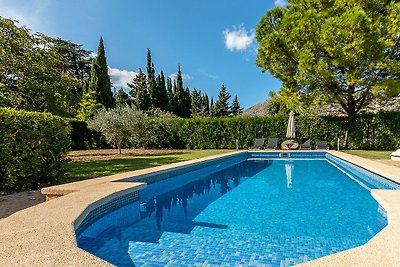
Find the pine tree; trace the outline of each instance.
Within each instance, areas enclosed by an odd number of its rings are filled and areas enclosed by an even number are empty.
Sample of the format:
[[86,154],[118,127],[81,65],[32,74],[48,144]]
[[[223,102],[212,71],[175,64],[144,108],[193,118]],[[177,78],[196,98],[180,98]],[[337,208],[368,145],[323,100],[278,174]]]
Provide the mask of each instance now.
[[83,92],[82,98],[79,104],[79,108],[76,117],[81,120],[86,121],[94,116],[98,110],[102,108],[103,106],[102,104],[98,103],[97,98],[96,92],[92,90],[90,90],[88,81],[85,81],[82,88]]
[[218,97],[218,99],[215,104],[215,115],[218,117],[225,117],[230,115],[231,113],[230,107],[228,101],[231,96],[227,91],[227,90],[224,84],[222,84]]
[[191,94],[191,104],[192,108],[191,109],[191,117],[203,116],[202,111],[203,102],[202,95],[200,90],[194,89]]
[[124,106],[131,105],[131,100],[128,94],[122,89],[122,88],[118,90],[115,97],[116,106]]
[[233,100],[231,111],[232,111],[232,115],[234,116],[238,116],[242,114],[243,108],[241,108],[240,103],[239,103],[237,95],[235,95],[234,102]]
[[129,93],[132,97],[134,103],[137,109],[142,110],[148,110],[151,106],[150,98],[148,94],[147,87],[147,81],[146,76],[139,67],[139,72],[133,79],[132,83],[131,83],[126,84],[132,89]]
[[111,83],[110,78],[108,74],[108,68],[106,59],[104,46],[102,37],[101,36],[98,48],[98,52],[97,57],[93,59],[90,75],[89,91],[96,92],[97,102],[101,104],[106,108],[110,108],[114,107],[115,101],[113,97],[113,94],[111,90]]
[[156,103],[155,107],[159,108],[162,110],[167,110],[169,102],[169,97],[166,86],[165,81],[165,77],[163,72],[162,69],[160,73],[157,77],[156,82],[156,95],[155,93],[156,99]]
[[154,107],[158,107],[157,104],[157,98],[156,85],[156,81],[155,74],[154,65],[152,62],[151,53],[150,49],[148,49],[147,54],[147,90],[150,98],[151,106]]

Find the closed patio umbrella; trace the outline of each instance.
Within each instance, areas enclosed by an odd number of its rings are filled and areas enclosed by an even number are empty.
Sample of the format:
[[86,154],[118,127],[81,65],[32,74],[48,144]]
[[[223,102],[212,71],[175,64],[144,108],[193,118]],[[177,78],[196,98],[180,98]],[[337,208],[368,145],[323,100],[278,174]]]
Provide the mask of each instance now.
[[288,124],[286,136],[287,139],[294,139],[295,137],[295,132],[294,117],[294,113],[292,110],[289,115],[289,119]]

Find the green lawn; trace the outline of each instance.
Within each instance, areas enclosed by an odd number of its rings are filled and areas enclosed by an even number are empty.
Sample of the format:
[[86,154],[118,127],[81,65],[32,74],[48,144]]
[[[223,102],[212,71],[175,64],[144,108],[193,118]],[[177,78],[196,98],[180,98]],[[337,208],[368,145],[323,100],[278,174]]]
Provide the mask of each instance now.
[[390,154],[394,151],[376,151],[370,150],[372,151],[366,150],[344,150],[341,152],[347,153],[353,155],[359,156],[364,158],[373,159],[390,159]]
[[136,170],[178,162],[188,160],[226,153],[234,151],[232,150],[223,150],[211,149],[209,150],[183,150],[182,152],[163,154],[165,155],[147,156],[135,156],[124,158],[117,158],[102,160],[98,160],[83,162],[70,162],[66,164],[67,175],[63,180],[59,181],[60,184],[72,182],[91,178],[110,175],[118,173]]

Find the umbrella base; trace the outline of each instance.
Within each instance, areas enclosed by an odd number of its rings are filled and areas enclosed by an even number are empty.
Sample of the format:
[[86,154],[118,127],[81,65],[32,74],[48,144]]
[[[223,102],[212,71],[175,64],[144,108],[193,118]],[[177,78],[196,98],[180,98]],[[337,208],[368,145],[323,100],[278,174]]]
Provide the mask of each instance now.
[[299,149],[299,143],[295,140],[288,140],[284,141],[281,145],[281,149],[284,150],[295,150]]

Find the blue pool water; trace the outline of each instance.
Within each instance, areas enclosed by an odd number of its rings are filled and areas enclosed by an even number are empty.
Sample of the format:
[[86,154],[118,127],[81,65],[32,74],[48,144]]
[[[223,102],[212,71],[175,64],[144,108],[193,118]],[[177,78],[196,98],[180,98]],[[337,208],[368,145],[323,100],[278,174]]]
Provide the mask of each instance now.
[[218,266],[289,266],[365,244],[370,239],[387,224],[385,213],[371,196],[369,190],[377,187],[395,189],[397,184],[376,183],[376,180],[351,168],[347,169],[342,161],[326,158],[324,153],[310,158],[302,157],[271,159],[261,154],[241,158],[231,159],[202,169],[190,171],[148,185],[128,204],[108,213],[78,233],[78,245],[83,249],[118,266],[201,266],[205,265]]

